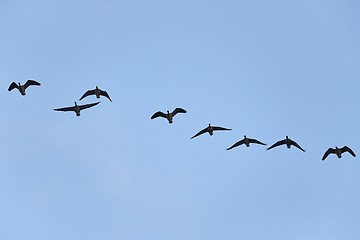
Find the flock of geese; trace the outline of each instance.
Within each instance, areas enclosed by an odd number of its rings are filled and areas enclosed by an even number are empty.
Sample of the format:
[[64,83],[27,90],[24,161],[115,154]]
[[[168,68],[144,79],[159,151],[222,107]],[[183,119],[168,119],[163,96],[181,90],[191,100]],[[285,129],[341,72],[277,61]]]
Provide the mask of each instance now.
[[[12,82],[9,87],[7,91],[11,91],[16,88],[21,94],[21,95],[25,96],[26,94],[26,89],[30,86],[38,86],[42,85],[38,82],[34,80],[27,80],[25,84],[23,86],[20,82],[18,83]],[[59,108],[53,109],[56,111],[62,111],[66,112],[67,111],[71,111],[75,112],[76,116],[80,116],[80,111],[97,105],[101,102],[89,103],[91,104],[78,105],[76,101],[74,105],[75,106]],[[110,97],[107,92],[100,89],[99,89],[97,85],[95,89],[86,91],[83,95],[79,100],[80,101],[84,98],[91,95],[95,95],[99,100],[100,96],[104,96],[110,100],[111,101],[112,101]]]
[[[26,89],[30,86],[40,86],[41,84],[34,80],[27,80],[23,86],[20,82],[18,83],[12,82],[9,87],[7,91],[11,91],[16,88],[20,93],[21,95],[26,96]],[[186,113],[187,111],[182,108],[175,108],[172,112],[168,111],[166,113],[159,111],[155,113],[150,117],[153,119],[160,117],[167,119],[169,124],[173,123],[173,119],[176,114],[181,113]],[[71,111],[75,112],[76,116],[80,116],[80,111],[98,105],[100,102],[91,103],[87,104],[79,105],[75,102],[74,106],[58,108],[54,109],[56,111]],[[330,148],[323,154],[322,160],[324,160],[331,154],[335,154],[338,158],[342,158],[342,153],[347,152],[354,157],[357,155],[347,146],[340,148],[336,147],[335,148]],[[306,151],[296,142],[286,136],[286,138],[282,140],[278,141],[266,149],[268,150],[285,144],[288,149],[293,146],[304,152]],[[98,100],[102,96],[106,97],[109,101],[113,102],[107,92],[99,89],[97,85],[95,89],[89,90],[84,93],[79,100],[80,101],[86,97],[91,95],[95,95]],[[215,131],[228,131],[232,129],[216,126],[212,126],[210,123],[207,127],[201,130],[190,138],[192,139],[201,135],[207,133],[212,136]],[[234,148],[244,144],[246,147],[250,147],[251,142],[252,144],[267,145],[257,139],[247,138],[245,134],[243,139],[235,143],[225,150],[230,150]]]
[[[168,120],[169,124],[173,123],[173,117],[178,113],[186,113],[186,110],[182,108],[177,108],[171,112],[164,113],[160,111],[157,112],[152,115],[151,119],[154,119],[158,117],[162,117]],[[325,153],[322,158],[322,160],[325,160],[329,154],[336,154],[338,158],[342,158],[342,153],[349,152],[354,158],[356,155],[349,147],[345,146],[341,148],[335,147],[337,148],[329,148]],[[266,149],[268,150],[285,144],[289,150],[292,145],[304,152],[306,151],[296,142],[291,139],[286,135],[285,139],[278,141]],[[201,135],[207,133],[212,136],[215,131],[228,131],[232,129],[216,126],[212,126],[210,123],[207,127],[201,130],[190,138],[192,139]],[[247,138],[245,134],[243,139],[235,143],[225,150],[229,150],[239,146],[245,144],[246,147],[250,147],[250,143],[262,145],[267,145],[257,139]]]

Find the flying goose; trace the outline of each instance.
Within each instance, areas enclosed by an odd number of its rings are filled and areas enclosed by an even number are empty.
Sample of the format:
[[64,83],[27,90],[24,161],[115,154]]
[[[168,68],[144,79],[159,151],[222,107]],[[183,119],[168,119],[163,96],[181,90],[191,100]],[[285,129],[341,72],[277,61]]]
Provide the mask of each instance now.
[[167,109],[167,113],[162,113],[164,112],[159,111],[155,113],[151,116],[151,119],[154,119],[158,117],[162,117],[167,119],[169,123],[169,124],[173,123],[173,117],[178,113],[186,113],[187,111],[181,108],[176,108],[176,109],[171,112],[171,114]]
[[291,146],[292,145],[298,148],[302,151],[305,152],[305,150],[301,148],[299,144],[297,144],[297,143],[286,136],[287,137],[283,140],[277,142],[268,148],[266,149],[269,150],[273,148],[281,145],[286,144],[287,148],[290,148]]
[[27,80],[27,82],[23,85],[20,84],[20,81],[18,84],[14,82],[11,83],[8,89],[8,91],[10,91],[14,89],[15,88],[17,88],[21,94],[22,96],[26,95],[25,91],[26,89],[27,88],[32,85],[36,86],[40,86],[41,84],[38,82],[34,80]]
[[76,101],[75,104],[73,107],[68,107],[53,109],[56,111],[74,111],[76,114],[76,116],[80,116],[80,112],[81,110],[89,108],[94,106],[100,103],[100,102],[93,103],[89,104],[81,105],[77,105]]
[[331,154],[336,154],[338,158],[339,158],[343,157],[340,155],[345,152],[349,152],[353,157],[356,157],[355,153],[347,146],[345,146],[341,148],[335,147],[335,149],[331,148],[330,148],[327,150],[322,158],[322,160],[325,160],[328,155]]
[[90,95],[96,95],[96,98],[100,99],[100,96],[104,96],[110,100],[112,102],[111,98],[110,97],[107,92],[102,90],[97,87],[99,86],[96,86],[96,88],[92,90],[88,90],[88,91],[84,93],[84,95],[79,99],[80,101],[84,98]]
[[212,136],[214,131],[221,130],[230,130],[232,129],[222,128],[224,127],[211,126],[210,122],[208,126],[209,127],[207,127],[200,131],[192,137],[190,138],[192,139],[202,134],[207,132]]
[[229,150],[233,148],[241,145],[244,144],[247,146],[245,147],[250,147],[250,143],[253,143],[262,145],[266,145],[266,144],[259,141],[255,139],[247,138],[245,134],[244,136],[245,137],[241,140],[237,142],[230,147],[225,150]]

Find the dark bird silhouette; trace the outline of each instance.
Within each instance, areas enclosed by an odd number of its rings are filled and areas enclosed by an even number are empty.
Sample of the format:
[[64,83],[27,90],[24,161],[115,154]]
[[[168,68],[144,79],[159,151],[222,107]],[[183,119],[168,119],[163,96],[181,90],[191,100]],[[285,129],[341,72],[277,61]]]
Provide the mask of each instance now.
[[241,140],[237,142],[230,147],[225,150],[229,150],[233,148],[241,145],[244,144],[247,146],[245,147],[250,147],[250,143],[253,143],[262,145],[266,145],[266,144],[259,141],[255,139],[247,138],[245,134],[244,136],[245,137]]
[[38,82],[34,80],[27,80],[27,82],[23,85],[20,84],[20,81],[18,84],[14,82],[11,83],[8,89],[8,91],[10,91],[14,89],[15,88],[17,88],[21,94],[22,96],[26,95],[25,91],[28,87],[32,85],[36,86],[40,86],[41,84]]
[[99,100],[100,96],[104,96],[110,100],[112,102],[111,98],[110,97],[107,92],[102,90],[97,87],[99,86],[96,86],[96,88],[92,90],[88,90],[86,93],[85,91],[84,95],[79,99],[80,101],[84,98],[90,95],[95,95]]
[[173,117],[178,113],[186,113],[187,111],[181,108],[177,108],[170,113],[168,110],[167,113],[162,113],[164,112],[159,111],[155,113],[151,116],[151,119],[154,119],[158,117],[162,117],[167,119],[169,123],[169,124],[173,123]]
[[221,130],[231,130],[231,129],[220,127],[215,126],[211,126],[210,122],[208,126],[209,127],[207,127],[200,131],[192,137],[190,138],[192,139],[202,134],[207,132],[212,136],[214,131]]
[[93,103],[89,104],[81,105],[77,105],[76,101],[75,104],[75,105],[71,107],[67,107],[54,109],[56,111],[74,111],[76,114],[76,116],[80,116],[80,111],[94,106],[100,103],[100,102]]
[[336,154],[338,158],[339,158],[343,157],[340,155],[345,152],[349,152],[353,157],[356,157],[355,153],[349,148],[349,147],[345,146],[341,148],[336,147],[335,149],[331,148],[330,148],[327,150],[322,158],[322,160],[325,160],[329,154]]
[[269,150],[273,148],[281,145],[286,144],[287,148],[290,148],[291,146],[292,145],[298,148],[302,151],[305,152],[305,150],[301,148],[299,144],[297,144],[297,143],[286,136],[287,137],[283,140],[277,142],[268,148],[266,149]]

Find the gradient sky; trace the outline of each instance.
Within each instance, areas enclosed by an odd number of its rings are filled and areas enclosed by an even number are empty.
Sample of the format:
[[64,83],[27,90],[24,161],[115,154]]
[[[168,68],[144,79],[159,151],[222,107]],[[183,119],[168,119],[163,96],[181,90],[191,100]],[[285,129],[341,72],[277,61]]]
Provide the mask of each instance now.
[[[352,0],[256,1],[206,0],[164,1],[158,0],[110,1],[90,1],[0,0],[0,97],[2,104],[1,125],[0,192],[0,240],[76,240],[80,239],[175,240],[234,240],[243,239],[306,240],[360,239],[360,160],[345,153],[340,160],[334,154],[321,162],[321,157],[328,148],[347,145],[360,155],[359,115],[360,97],[360,2]],[[103,98],[98,106],[83,111],[79,118],[73,113],[54,112],[53,108],[71,106],[86,91],[97,86],[109,92],[113,102]],[[305,154],[295,148],[288,149],[284,146],[267,151],[265,146],[238,147],[228,151],[224,150],[242,138],[245,133],[270,145],[288,135],[306,150]],[[29,78],[41,82],[41,87],[30,87],[25,98],[16,91],[8,92],[7,88],[12,81],[24,83]],[[189,113],[177,115],[171,125],[164,119],[149,119],[153,112],[171,110],[177,107],[185,108]],[[216,132],[211,138],[207,133],[191,140],[191,136],[210,124],[234,129],[228,132]],[[84,98],[81,103],[96,102],[96,97]]]

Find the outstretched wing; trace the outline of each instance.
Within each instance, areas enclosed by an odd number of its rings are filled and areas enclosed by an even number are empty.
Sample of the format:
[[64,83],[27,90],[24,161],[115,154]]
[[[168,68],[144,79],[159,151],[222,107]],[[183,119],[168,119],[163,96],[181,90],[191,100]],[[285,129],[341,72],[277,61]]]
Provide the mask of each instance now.
[[27,81],[24,85],[24,87],[25,89],[30,86],[32,85],[36,86],[40,86],[41,84],[38,82],[34,80],[27,80]]
[[255,139],[250,139],[249,137],[249,142],[252,143],[263,145],[267,145],[266,144],[259,141]]
[[233,130],[231,129],[230,129],[222,127],[212,126],[212,128],[214,131],[221,130]]
[[190,138],[192,139],[204,133],[208,132],[208,128],[204,128],[204,129],[200,131],[192,137]]
[[59,108],[53,110],[57,111],[74,111],[74,107],[65,107],[63,108]]
[[155,113],[151,116],[151,119],[158,118],[156,117],[161,117],[166,118],[166,114],[160,111],[159,111]]
[[105,96],[107,98],[112,102],[111,98],[110,97],[106,91],[100,90],[100,95]]
[[8,90],[9,91],[13,90],[15,88],[19,89],[19,86],[14,82],[12,82],[9,87]]
[[354,157],[356,157],[355,153],[349,148],[349,147],[345,146],[342,148],[341,149],[342,154],[344,152],[348,152]]
[[186,113],[187,111],[181,108],[176,108],[172,113],[171,112],[172,116],[174,116],[178,113]]
[[84,95],[78,100],[81,100],[86,97],[90,95],[95,95],[95,90],[88,90],[88,91],[84,93]]
[[305,152],[305,150],[304,149],[300,147],[300,145],[295,142],[296,141],[290,140],[290,143],[294,146],[301,150],[301,151]]
[[244,143],[244,139],[243,139],[239,141],[234,144],[230,147],[225,150],[229,150],[235,147],[242,145]]
[[279,141],[274,144],[268,148],[266,149],[269,150],[275,147],[285,144],[285,140],[280,140],[282,141]]
[[94,106],[100,103],[101,102],[95,102],[97,103],[92,103],[83,105],[79,105],[80,110],[86,109]]
[[323,161],[326,159],[329,154],[334,154],[335,153],[335,149],[329,148],[325,153],[322,158]]

